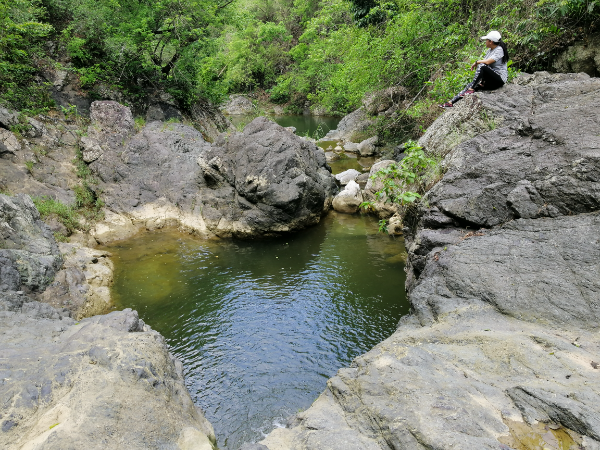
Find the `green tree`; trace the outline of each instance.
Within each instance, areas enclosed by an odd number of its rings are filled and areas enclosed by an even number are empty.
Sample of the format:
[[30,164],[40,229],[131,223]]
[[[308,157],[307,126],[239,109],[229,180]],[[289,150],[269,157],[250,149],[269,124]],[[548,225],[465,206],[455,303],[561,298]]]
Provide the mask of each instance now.
[[45,9],[35,0],[0,0],[0,101],[16,109],[22,109],[33,105],[38,102],[44,104],[49,102],[47,96],[33,85],[33,78],[36,72],[36,68],[33,62],[34,57],[40,53],[40,44],[43,40],[52,30],[51,26],[39,20],[44,17]]

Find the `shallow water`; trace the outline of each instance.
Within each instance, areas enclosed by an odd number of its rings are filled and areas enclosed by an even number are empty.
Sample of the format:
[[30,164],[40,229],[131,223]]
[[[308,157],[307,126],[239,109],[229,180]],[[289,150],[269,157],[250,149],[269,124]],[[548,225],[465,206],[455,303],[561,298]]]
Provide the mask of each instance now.
[[138,310],[144,321],[164,335],[172,351],[184,364],[187,385],[196,404],[202,407],[215,429],[220,449],[238,449],[243,442],[259,440],[289,416],[310,406],[336,371],[393,333],[400,317],[409,311],[404,289],[404,263],[406,255],[402,240],[377,233],[377,221],[369,217],[330,213],[319,225],[290,237],[260,241],[207,241],[170,231],[148,233],[109,246],[115,265],[114,298],[119,308],[131,307]]

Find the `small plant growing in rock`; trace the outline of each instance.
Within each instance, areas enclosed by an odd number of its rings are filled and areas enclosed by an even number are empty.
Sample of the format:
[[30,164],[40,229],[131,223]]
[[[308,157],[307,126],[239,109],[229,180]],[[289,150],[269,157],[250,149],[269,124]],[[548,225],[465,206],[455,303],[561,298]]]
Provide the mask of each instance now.
[[63,234],[64,233],[57,232],[53,232],[54,237],[57,242],[68,242],[68,237]]
[[65,117],[65,120],[68,122],[76,120],[79,115],[78,112],[76,105],[69,104],[67,107],[65,107],[61,105],[60,108]]
[[142,117],[137,117],[134,119],[135,125],[135,129],[138,133],[146,124],[146,120]]
[[25,165],[27,169],[30,174],[33,174],[33,168],[35,164],[35,161],[31,160],[29,160],[25,162]]
[[77,219],[77,215],[73,208],[73,207],[64,204],[47,196],[40,197],[32,197],[33,202],[40,213],[41,218],[43,219],[54,215],[66,228],[69,233],[71,233],[80,227],[79,221]]
[[[416,190],[423,190],[420,184],[424,179],[426,169],[435,164],[435,160],[426,156],[422,148],[413,141],[408,141],[404,146],[404,152],[405,156],[401,162],[392,164],[381,170],[371,177],[374,180],[380,180],[384,187],[376,193],[378,199],[399,204],[403,206],[412,203],[421,198],[421,194]],[[360,206],[364,208],[372,206],[371,202],[363,202]]]
[[36,145],[33,147],[33,151],[37,158],[38,158],[38,162],[40,157],[43,157],[47,155],[47,149],[42,146],[38,145]]
[[80,149],[76,148],[76,156],[72,161],[75,166],[75,172],[78,178],[80,178],[85,182],[89,182],[95,184],[95,180],[93,180],[91,171],[88,166],[83,160],[83,155]]

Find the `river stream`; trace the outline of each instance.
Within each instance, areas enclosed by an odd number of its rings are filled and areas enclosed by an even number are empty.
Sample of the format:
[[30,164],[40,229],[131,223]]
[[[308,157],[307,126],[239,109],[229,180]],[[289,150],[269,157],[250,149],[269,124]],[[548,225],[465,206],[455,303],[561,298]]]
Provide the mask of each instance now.
[[202,408],[215,429],[220,449],[237,450],[245,442],[257,442],[292,415],[309,407],[339,368],[348,366],[355,357],[367,351],[393,333],[400,318],[409,308],[404,289],[406,253],[402,239],[379,233],[377,221],[370,216],[330,213],[316,226],[287,237],[265,240],[204,240],[170,230],[147,233],[108,246],[115,264],[115,281],[112,291],[116,307],[137,309],[142,319],[165,337],[171,350],[184,364],[187,385],[195,403]]

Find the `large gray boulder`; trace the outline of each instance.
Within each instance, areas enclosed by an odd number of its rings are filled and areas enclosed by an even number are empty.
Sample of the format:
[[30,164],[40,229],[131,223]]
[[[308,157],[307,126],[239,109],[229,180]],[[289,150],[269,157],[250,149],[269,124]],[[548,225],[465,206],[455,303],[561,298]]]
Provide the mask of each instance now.
[[193,403],[185,387],[181,363],[169,354],[164,338],[140,321],[135,311],[125,310],[76,322],[50,306],[32,301],[24,296],[0,294],[0,399],[2,406],[0,416],[0,447],[8,449],[26,448],[49,449],[85,448],[90,449],[142,449],[213,450],[214,434],[212,427]]
[[363,196],[359,185],[354,180],[350,180],[343,190],[334,197],[333,202],[333,209],[339,212],[352,214],[357,212],[363,200]]
[[369,118],[367,113],[363,107],[362,107],[342,118],[335,130],[331,130],[319,141],[342,141],[351,142],[356,141],[358,135],[362,135],[376,122]]
[[201,167],[204,182],[202,191],[203,215],[208,227],[220,236],[254,237],[290,232],[318,223],[323,213],[330,209],[332,200],[337,188],[325,159],[324,151],[311,142],[299,137],[264,117],[258,117],[246,126],[243,133],[233,133],[230,137],[222,136],[197,160]]
[[186,225],[201,232],[207,231],[200,219],[194,221],[194,216],[200,209],[198,182],[199,168],[196,160],[209,146],[200,132],[191,127],[178,123],[150,122],[136,135],[134,128],[133,118],[130,109],[115,102],[93,102],[91,110],[92,121],[85,144],[94,157],[89,167],[99,179],[97,189],[109,211],[105,222],[97,225],[92,232],[99,242],[105,242],[116,236],[121,238],[131,236],[140,228],[154,229],[169,225]]
[[227,115],[246,115],[254,113],[255,108],[251,100],[247,97],[243,95],[239,94],[235,94],[230,96],[229,100],[227,102],[220,106],[220,110]]
[[[600,340],[597,331],[600,320],[600,201],[598,186],[600,170],[600,112],[594,106],[600,94],[600,81],[584,75],[540,73],[522,76],[499,91],[479,94],[463,101],[433,124],[421,141],[428,152],[445,155],[446,175],[427,194],[421,208],[412,208],[403,221],[409,258],[407,286],[413,312],[401,320],[397,332],[328,381],[327,389],[309,409],[296,417],[292,428],[276,430],[262,443],[269,448],[312,449],[426,449],[498,449],[523,448],[534,437],[542,448],[559,448],[558,439],[572,448],[596,449],[600,444]],[[492,120],[488,129],[468,127]]]
[[322,214],[330,208],[336,185],[325,161],[324,151],[314,144],[295,135],[265,118],[256,118],[243,132],[221,137],[212,145],[205,141],[201,133],[189,126],[178,123],[150,122],[136,135],[130,110],[115,102],[93,102],[92,107],[92,121],[85,143],[92,161],[89,166],[99,179],[97,189],[107,208],[105,220],[94,227],[92,233],[97,241],[102,243],[131,236],[142,228],[150,230],[172,225],[204,236],[251,237],[295,231],[318,222]]

